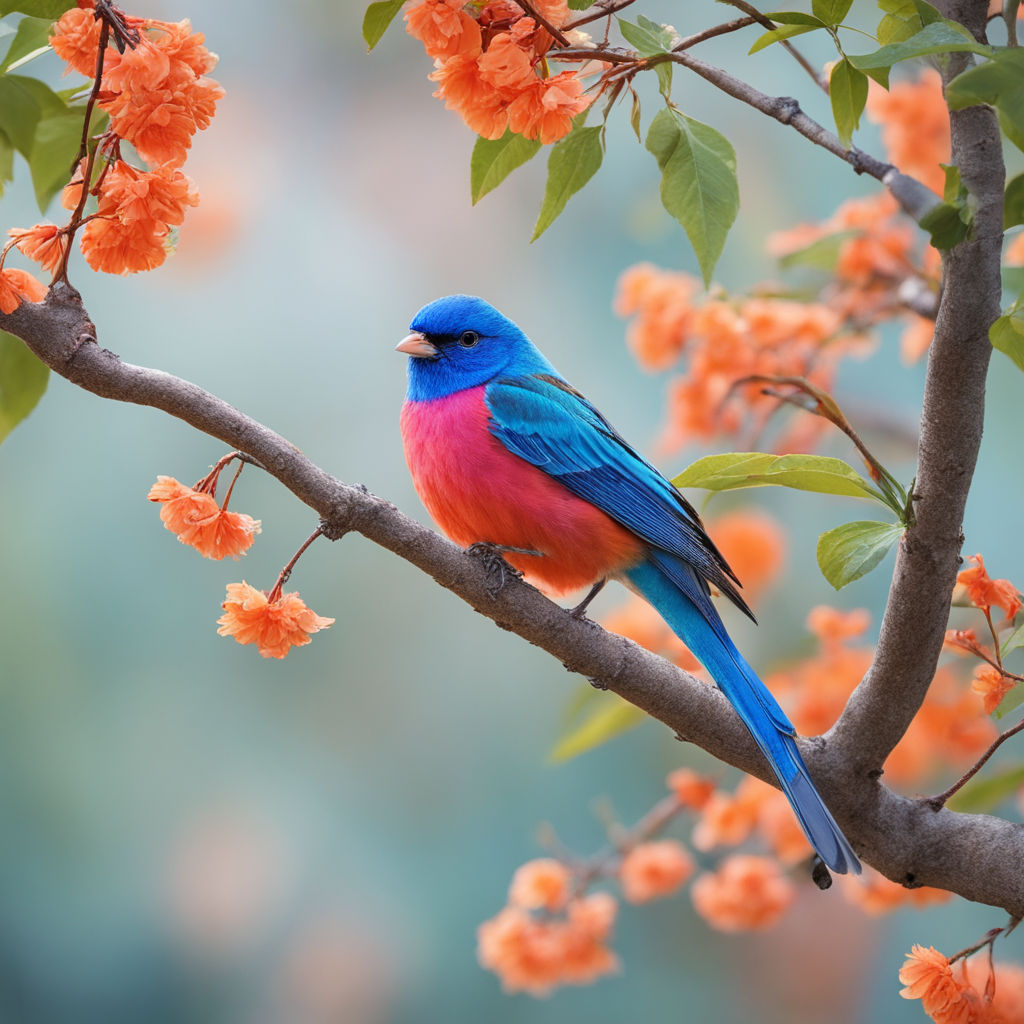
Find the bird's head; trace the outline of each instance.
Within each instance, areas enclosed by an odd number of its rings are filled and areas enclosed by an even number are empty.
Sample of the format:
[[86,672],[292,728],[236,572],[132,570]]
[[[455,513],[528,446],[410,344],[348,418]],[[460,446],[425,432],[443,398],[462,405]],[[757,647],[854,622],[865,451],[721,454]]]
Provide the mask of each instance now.
[[484,384],[504,373],[554,372],[519,327],[482,299],[465,295],[452,295],[434,301],[423,307],[411,321],[411,333],[396,346],[396,350],[409,355],[409,398],[413,400],[431,400]]

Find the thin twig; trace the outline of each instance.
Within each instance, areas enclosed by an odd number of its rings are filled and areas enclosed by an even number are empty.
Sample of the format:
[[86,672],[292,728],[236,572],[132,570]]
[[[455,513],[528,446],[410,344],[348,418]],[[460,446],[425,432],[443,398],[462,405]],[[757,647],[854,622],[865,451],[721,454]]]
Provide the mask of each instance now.
[[1000,734],[979,759],[961,778],[946,790],[941,793],[926,799],[925,803],[937,811],[941,809],[955,793],[961,789],[985,764],[1002,744],[1013,736],[1024,730],[1024,718],[1020,723]]
[[635,0],[618,0],[615,2],[597,5],[588,12],[580,17],[566,23],[562,28],[563,32],[567,32],[598,20],[604,17],[609,17],[637,1]]
[[532,18],[548,32],[560,47],[566,47],[570,45],[568,38],[544,16],[541,14],[530,0],[517,0],[518,5],[524,10],[526,14]]
[[308,537],[281,571],[274,586],[268,595],[268,600],[272,602],[280,598],[283,586],[290,577],[297,562],[310,545],[319,537],[323,535],[325,531],[323,526],[318,526],[316,530]]
[[[819,88],[828,94],[828,87],[822,80],[818,72],[794,45],[788,40],[781,40],[781,44],[807,73]],[[769,30],[773,30],[778,26],[771,19],[745,0],[723,0],[723,2],[735,7]]]
[[708,39],[732,32],[749,26],[758,23],[758,19],[748,16],[718,25],[684,38],[673,48],[673,52],[680,52]]

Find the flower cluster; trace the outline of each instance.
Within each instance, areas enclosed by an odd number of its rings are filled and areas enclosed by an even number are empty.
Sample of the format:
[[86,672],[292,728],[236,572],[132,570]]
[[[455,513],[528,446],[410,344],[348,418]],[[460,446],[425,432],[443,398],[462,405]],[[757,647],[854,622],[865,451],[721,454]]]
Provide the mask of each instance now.
[[[614,308],[620,316],[631,318],[626,340],[640,364],[651,371],[672,368],[685,358],[685,373],[673,378],[669,384],[668,421],[661,444],[672,451],[693,437],[710,438],[719,431],[736,432],[745,426],[759,431],[777,408],[777,400],[761,393],[763,385],[755,383],[741,387],[742,402],[726,402],[741,380],[755,375],[804,377],[824,390],[831,389],[839,362],[847,356],[868,351],[863,337],[846,326],[841,316],[826,305],[765,296],[731,298],[718,292],[699,298],[697,280],[686,274],[664,271],[646,263],[629,268],[620,279]],[[817,434],[825,427],[825,422],[804,413],[801,425]],[[797,435],[779,441],[780,447],[793,451]]]
[[[228,557],[236,559],[248,551],[261,529],[261,522],[248,515],[227,510],[228,503],[244,463],[236,451],[218,461],[209,474],[191,488],[168,476],[159,476],[149,492],[148,499],[160,505],[160,516],[166,528],[176,534],[181,542],[195,548],[203,557],[218,560]],[[222,605],[224,614],[218,621],[220,635],[233,637],[241,644],[256,644],[262,657],[284,658],[292,647],[307,645],[312,634],[330,626],[336,620],[316,615],[296,593],[282,593],[282,585],[298,558],[312,540],[310,538],[281,574],[269,594],[244,582],[228,584],[226,599]],[[219,477],[228,464],[238,457],[239,468],[221,504],[215,499]]]
[[219,463],[215,470],[194,487],[187,487],[170,476],[159,476],[147,495],[150,501],[160,503],[160,516],[166,528],[177,535],[180,541],[196,549],[203,557],[218,560],[229,557],[236,559],[249,549],[261,527],[261,522],[246,514],[228,511],[227,506],[231,492],[230,488],[222,505],[216,501],[215,494],[219,475],[224,466]]
[[[914,945],[899,972],[899,980],[905,986],[899,993],[904,999],[921,999],[922,1009],[937,1024],[1014,1024],[1024,1019],[1024,969],[1016,965],[990,962],[988,969],[982,968],[978,971],[980,985],[971,980],[966,957],[962,954],[952,960],[934,948]],[[988,976],[982,980],[982,972]]]
[[[957,653],[974,655],[980,661],[974,668],[971,688],[982,700],[985,713],[990,714],[997,710],[1011,690],[1024,681],[1024,677],[1006,669],[1003,663],[1004,634],[1013,629],[1016,617],[1023,607],[1021,594],[1016,586],[1007,579],[992,579],[987,571],[981,554],[967,558],[974,565],[960,572],[957,579],[958,587],[954,597],[963,596],[973,608],[983,613],[991,641],[990,646],[979,639],[974,629],[957,629],[946,631],[946,646]],[[1006,617],[1000,622],[996,622],[992,613],[993,608],[1000,608]]]
[[[62,205],[72,213],[72,220],[64,229],[46,222],[8,232],[21,252],[53,274],[65,266],[71,235],[83,225],[80,243],[83,254],[93,270],[121,274],[150,270],[163,263],[172,245],[173,229],[182,224],[187,209],[200,201],[191,180],[181,171],[196,132],[208,127],[224,90],[208,75],[218,60],[205,46],[203,34],[194,32],[188,20],[176,23],[120,15],[125,52],[107,44],[102,53],[102,76],[95,93],[97,106],[109,115],[109,128],[99,139],[97,150],[82,158],[62,196]],[[69,9],[54,25],[50,44],[70,69],[94,79],[100,64],[103,18],[90,2]],[[134,167],[121,157],[121,142],[130,143],[150,168]],[[96,197],[95,211],[83,216],[87,197]]]
[[[823,223],[798,225],[770,237],[768,251],[788,263],[802,264],[830,271],[813,302],[782,296],[778,285],[770,284],[748,296],[729,296],[717,289],[703,296],[697,278],[643,264],[628,269],[620,278],[615,304],[616,312],[628,320],[627,343],[642,367],[650,371],[683,370],[670,379],[667,422],[662,438],[665,449],[674,450],[690,440],[747,429],[755,436],[778,407],[778,398],[762,393],[762,384],[736,384],[749,376],[801,376],[829,391],[842,360],[867,353],[875,343],[874,328],[895,316],[905,323],[900,349],[905,362],[914,362],[926,352],[934,334],[934,321],[925,314],[934,306],[940,283],[940,259],[937,250],[920,242],[918,233],[889,193],[846,201]],[[894,83],[890,92],[872,91],[867,112],[883,124],[890,160],[942,192],[944,173],[940,164],[949,160],[948,117],[937,72],[928,71],[917,81]],[[826,423],[805,413],[798,413],[787,431],[775,441],[775,451],[805,451],[819,440]],[[726,402],[737,389],[743,402]]]
[[495,972],[508,992],[524,991],[535,996],[546,996],[559,985],[587,984],[617,969],[619,960],[607,947],[617,911],[617,902],[609,893],[600,892],[585,896],[574,895],[571,890],[571,871],[557,861],[542,859],[529,862],[518,869],[509,892],[509,903],[494,917],[480,925],[478,932],[478,958],[482,966]]
[[[428,55],[435,60],[435,70],[429,77],[439,85],[435,95],[444,100],[447,107],[457,112],[472,130],[487,139],[498,139],[508,130],[547,145],[565,136],[571,130],[573,118],[588,108],[592,98],[583,94],[583,83],[577,72],[570,70],[552,75],[547,72],[552,38],[549,32],[510,0],[491,0],[467,5],[463,0],[420,0],[405,12],[407,31],[422,42]],[[568,18],[567,0],[535,0],[536,12],[557,30]]]
[[[807,627],[817,639],[818,650],[805,660],[765,677],[766,684],[776,695],[800,734],[817,735],[827,731],[837,720],[849,696],[871,664],[874,648],[861,640],[871,621],[866,610],[843,612],[820,606],[809,613]],[[938,669],[922,707],[884,765],[886,782],[918,788],[949,769],[967,768],[993,741],[996,731],[954,665],[943,665]]]

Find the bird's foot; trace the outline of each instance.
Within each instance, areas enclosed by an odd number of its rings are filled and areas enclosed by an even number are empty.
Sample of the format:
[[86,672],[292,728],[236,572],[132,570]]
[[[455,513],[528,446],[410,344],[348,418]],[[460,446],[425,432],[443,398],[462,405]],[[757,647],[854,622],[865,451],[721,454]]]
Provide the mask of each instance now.
[[595,583],[589,592],[579,604],[570,610],[571,617],[578,620],[582,620],[586,617],[585,613],[590,604],[607,583],[607,579],[601,579]]
[[522,578],[523,573],[507,562],[502,555],[509,553],[533,555],[539,557],[542,553],[532,550],[500,545],[489,542],[478,542],[471,545],[466,549],[468,554],[481,560],[490,577],[488,585],[488,593],[493,600],[505,586],[510,577]]

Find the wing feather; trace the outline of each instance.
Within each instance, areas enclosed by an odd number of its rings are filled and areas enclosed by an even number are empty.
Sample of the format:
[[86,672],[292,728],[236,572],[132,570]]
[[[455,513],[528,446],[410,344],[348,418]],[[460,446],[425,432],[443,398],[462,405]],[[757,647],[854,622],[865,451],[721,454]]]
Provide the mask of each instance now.
[[738,580],[708,535],[696,511],[666,478],[640,456],[586,399],[558,377],[546,373],[496,379],[486,387],[485,398],[491,416],[490,431],[509,450],[555,478],[576,495],[592,503],[655,548],[684,560],[706,581],[715,586],[752,619],[753,615],[737,589]]

